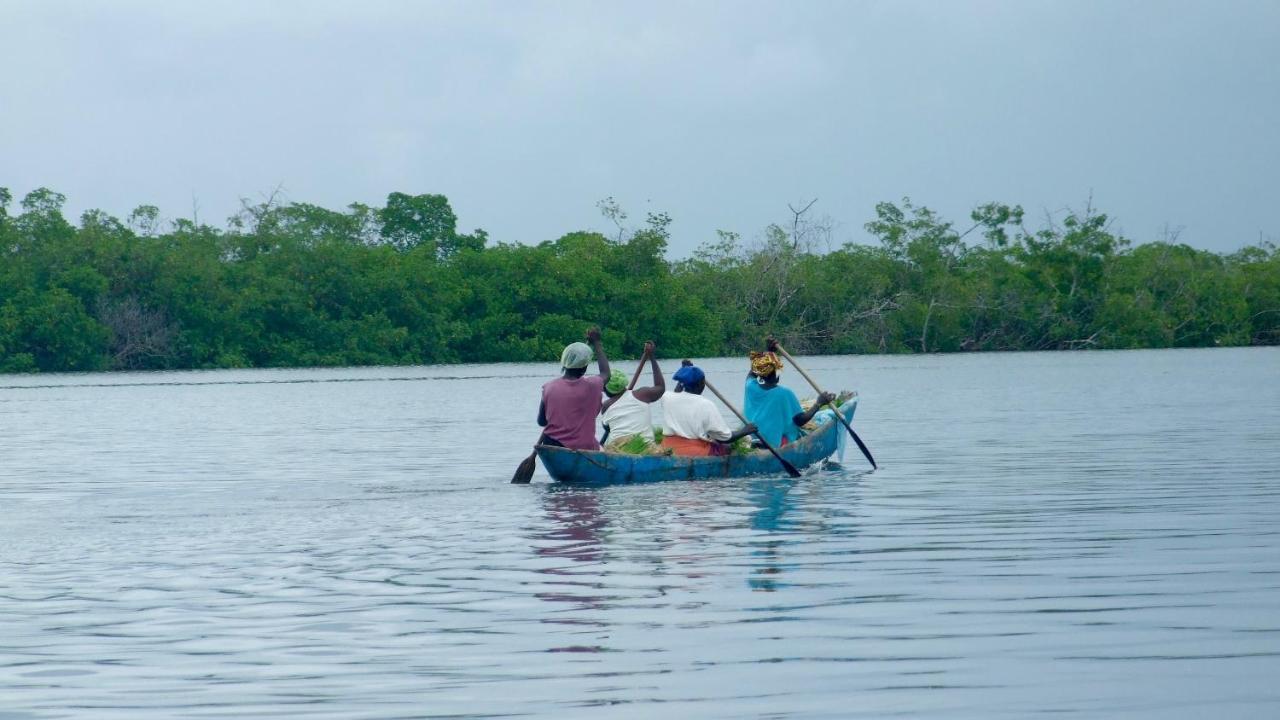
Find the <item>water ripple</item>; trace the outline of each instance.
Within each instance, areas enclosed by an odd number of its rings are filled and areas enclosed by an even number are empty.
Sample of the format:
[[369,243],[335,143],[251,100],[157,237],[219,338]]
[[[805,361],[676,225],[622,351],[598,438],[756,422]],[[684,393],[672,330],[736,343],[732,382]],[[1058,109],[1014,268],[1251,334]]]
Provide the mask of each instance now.
[[[527,418],[496,417],[473,398],[502,397],[517,407],[535,407],[541,367],[417,368],[68,377],[0,382],[0,508],[0,719],[165,718],[653,717],[1023,717],[1046,714],[1140,717],[1266,717],[1280,708],[1277,602],[1280,598],[1280,442],[1280,392],[1274,383],[1275,351],[817,359],[810,368],[840,386],[862,382],[861,433],[885,464],[869,474],[854,461],[808,476],[585,489],[505,483],[532,439]],[[709,361],[711,373],[739,372],[729,361]]]

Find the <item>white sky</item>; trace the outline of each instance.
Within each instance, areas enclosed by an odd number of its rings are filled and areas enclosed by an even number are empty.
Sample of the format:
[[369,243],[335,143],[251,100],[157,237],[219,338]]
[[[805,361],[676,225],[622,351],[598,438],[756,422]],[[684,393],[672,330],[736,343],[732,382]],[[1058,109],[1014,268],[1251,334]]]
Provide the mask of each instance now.
[[537,242],[582,228],[608,230],[594,203],[613,195],[638,223],[649,210],[667,210],[674,218],[672,256],[682,256],[723,227],[752,238],[768,223],[788,219],[787,204],[819,198],[815,211],[840,222],[836,240],[864,240],[875,202],[909,196],[963,226],[973,205],[993,200],[1024,204],[1032,219],[1092,199],[1131,240],[1158,240],[1165,225],[1182,228],[1182,242],[1226,252],[1267,237],[1280,242],[1280,1],[1176,2],[1172,0],[909,2],[284,2],[35,2],[0,0],[0,183],[18,196],[44,185],[69,195],[69,216],[94,206],[124,217],[137,204],[156,204],[167,217],[191,216],[194,197],[202,220],[221,224],[243,197],[257,198],[281,184],[289,199],[338,209],[354,201],[381,205],[389,191],[448,195],[465,230],[483,226],[496,241]]

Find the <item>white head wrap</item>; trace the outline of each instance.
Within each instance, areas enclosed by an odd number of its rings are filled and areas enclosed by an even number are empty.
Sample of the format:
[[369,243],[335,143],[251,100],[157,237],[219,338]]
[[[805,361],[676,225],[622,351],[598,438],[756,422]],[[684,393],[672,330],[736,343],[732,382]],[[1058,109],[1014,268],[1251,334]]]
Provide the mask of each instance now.
[[565,347],[562,353],[560,361],[563,368],[570,369],[586,368],[593,357],[593,352],[589,345],[582,342],[575,342]]

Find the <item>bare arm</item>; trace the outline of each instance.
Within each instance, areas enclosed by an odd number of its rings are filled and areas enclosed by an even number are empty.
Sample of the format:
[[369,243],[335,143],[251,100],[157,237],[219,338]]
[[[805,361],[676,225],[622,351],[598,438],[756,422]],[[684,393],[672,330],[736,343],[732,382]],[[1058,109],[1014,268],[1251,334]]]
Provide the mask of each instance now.
[[659,366],[653,354],[654,347],[652,342],[646,344],[645,352],[649,354],[650,362],[653,374],[653,386],[636,389],[634,392],[635,397],[645,403],[652,403],[660,399],[665,392],[665,382]]
[[599,370],[599,375],[607,382],[610,376],[610,367],[602,345],[600,332],[598,328],[593,327],[587,331],[587,340],[591,345],[596,356]]
[[807,412],[797,413],[793,418],[794,425],[801,427],[808,423],[816,413],[834,400],[835,396],[828,392],[824,392],[819,395],[814,404]]
[[731,435],[729,439],[725,442],[733,442],[740,438],[754,434],[759,430],[754,424],[747,424],[742,427]]
[[540,404],[538,413],[537,424],[542,427],[545,427],[548,423],[546,416],[546,409],[545,398]]

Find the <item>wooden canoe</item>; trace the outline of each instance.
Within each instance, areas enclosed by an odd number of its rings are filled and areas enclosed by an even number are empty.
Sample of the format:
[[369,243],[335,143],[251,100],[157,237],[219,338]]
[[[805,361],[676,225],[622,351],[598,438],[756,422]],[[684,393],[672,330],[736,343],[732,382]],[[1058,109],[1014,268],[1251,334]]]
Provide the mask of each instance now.
[[[575,450],[540,444],[536,450],[544,466],[555,481],[583,485],[597,485],[675,480],[691,480],[758,475],[785,474],[776,458],[766,450],[715,457],[698,457],[667,455],[638,455],[612,452]],[[800,470],[825,460],[837,450],[840,436],[845,430],[828,409],[815,416],[816,428],[797,441],[781,448],[779,453]],[[839,407],[847,419],[852,421],[857,403],[856,395]]]

